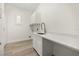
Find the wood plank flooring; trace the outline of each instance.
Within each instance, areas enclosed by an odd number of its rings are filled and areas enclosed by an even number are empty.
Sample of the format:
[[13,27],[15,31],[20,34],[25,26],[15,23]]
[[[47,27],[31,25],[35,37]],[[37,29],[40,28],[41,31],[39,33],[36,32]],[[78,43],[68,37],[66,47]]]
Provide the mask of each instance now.
[[6,44],[4,51],[5,52],[5,56],[38,56],[38,55],[34,49],[33,50],[32,44],[32,40],[24,40],[26,41],[21,41],[19,42]]

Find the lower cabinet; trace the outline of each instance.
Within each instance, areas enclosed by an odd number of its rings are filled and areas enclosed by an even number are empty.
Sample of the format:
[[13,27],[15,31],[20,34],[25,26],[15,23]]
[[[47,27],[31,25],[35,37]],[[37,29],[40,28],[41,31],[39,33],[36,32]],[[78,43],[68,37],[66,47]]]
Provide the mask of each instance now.
[[36,35],[32,35],[33,43],[33,47],[37,52],[41,57],[43,55],[42,50],[42,37]]
[[78,51],[74,49],[60,44],[53,42],[54,43],[53,54],[56,56],[79,56],[79,51]]
[[52,41],[50,41],[47,39],[43,38],[43,56],[53,56],[54,54],[53,55],[53,51],[54,45],[53,47],[54,43],[53,45]]
[[32,35],[33,41],[33,47],[37,52],[40,56],[49,56],[53,55],[53,43],[50,41],[41,37],[37,35]]
[[79,56],[79,51],[77,51],[72,48],[62,45],[52,41],[47,40],[49,39],[43,38],[37,35],[34,35],[32,36],[33,40],[33,47],[37,52],[40,56],[54,56],[52,55],[59,56]]

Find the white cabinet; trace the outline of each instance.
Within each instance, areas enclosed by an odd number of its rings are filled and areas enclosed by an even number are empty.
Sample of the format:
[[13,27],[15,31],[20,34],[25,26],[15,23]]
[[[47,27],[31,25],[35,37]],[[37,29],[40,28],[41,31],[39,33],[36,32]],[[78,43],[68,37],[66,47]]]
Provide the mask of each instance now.
[[42,55],[42,37],[41,37],[37,35],[32,35],[33,41],[33,47],[37,52],[39,55]]
[[[79,51],[78,48],[75,48],[75,47],[78,47],[78,44],[77,45],[73,46],[73,44],[72,45],[70,44],[72,42],[70,41],[69,37],[67,38],[67,36],[66,37],[64,36],[64,38],[66,38],[66,40],[69,40],[69,41],[65,41],[63,38],[60,39],[59,37],[61,37],[61,36],[58,35],[58,36],[55,36],[55,35],[46,35],[46,34],[45,35],[40,35],[40,34],[33,34],[32,38],[33,38],[33,46],[40,56],[41,55],[41,56],[51,56],[51,55],[55,55],[55,56],[79,56]],[[79,42],[74,41],[75,43],[79,43]],[[69,44],[69,48],[67,44]],[[77,40],[77,39],[74,39],[74,40]],[[65,44],[63,44],[64,42]],[[68,42],[66,43],[66,42]],[[71,47],[73,47],[71,48]],[[62,37],[63,37],[63,36]],[[73,40],[73,39],[72,39]],[[64,41],[63,40],[64,40]],[[69,42],[70,41],[70,42]],[[75,48],[75,49],[74,48]]]
[[53,43],[52,42],[48,40],[43,38],[43,37],[40,36],[40,34],[34,34],[32,35],[33,43],[33,47],[37,52],[40,56],[49,56],[53,55]]

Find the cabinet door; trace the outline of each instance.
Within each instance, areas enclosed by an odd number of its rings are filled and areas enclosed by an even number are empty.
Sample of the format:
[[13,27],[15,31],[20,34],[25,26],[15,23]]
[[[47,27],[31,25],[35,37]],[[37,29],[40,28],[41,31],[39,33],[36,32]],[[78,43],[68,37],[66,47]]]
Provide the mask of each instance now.
[[37,52],[39,55],[42,55],[42,37],[41,37],[37,35],[33,35],[33,47]]
[[36,49],[36,45],[35,47],[36,44],[36,40],[35,35],[32,35],[33,43],[33,48]]
[[36,45],[37,51],[39,54],[40,55],[42,55],[42,37],[38,36],[37,37],[36,39],[38,40],[36,40],[37,46]]

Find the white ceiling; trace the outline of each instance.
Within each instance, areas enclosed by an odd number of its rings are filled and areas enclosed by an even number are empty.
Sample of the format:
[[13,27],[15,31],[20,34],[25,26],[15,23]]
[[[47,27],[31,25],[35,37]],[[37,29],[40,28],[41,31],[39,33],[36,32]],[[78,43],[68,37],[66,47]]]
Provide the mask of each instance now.
[[36,9],[39,5],[39,3],[7,3],[7,4],[15,6],[20,8],[25,9],[31,12],[33,12],[35,9],[36,11]]

